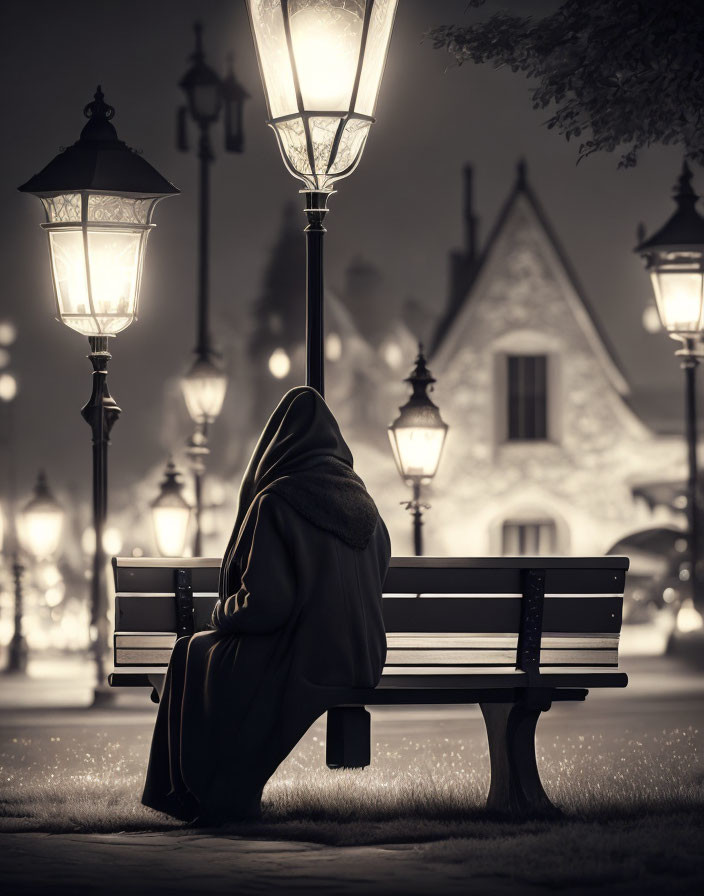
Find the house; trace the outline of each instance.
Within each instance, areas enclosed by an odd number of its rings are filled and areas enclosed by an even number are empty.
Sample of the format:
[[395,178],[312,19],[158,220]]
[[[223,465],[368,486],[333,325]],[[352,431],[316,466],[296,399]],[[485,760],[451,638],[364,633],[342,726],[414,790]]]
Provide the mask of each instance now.
[[632,495],[635,485],[684,475],[685,457],[681,437],[656,434],[631,408],[629,383],[610,344],[531,185],[524,162],[520,162],[512,188],[483,248],[477,249],[471,170],[465,170],[465,246],[451,255],[449,301],[437,325],[431,348],[431,368],[438,381],[436,399],[450,428],[444,456],[432,490],[434,506],[426,528],[427,552],[442,554],[596,554],[604,552],[630,532],[654,524],[653,510]]

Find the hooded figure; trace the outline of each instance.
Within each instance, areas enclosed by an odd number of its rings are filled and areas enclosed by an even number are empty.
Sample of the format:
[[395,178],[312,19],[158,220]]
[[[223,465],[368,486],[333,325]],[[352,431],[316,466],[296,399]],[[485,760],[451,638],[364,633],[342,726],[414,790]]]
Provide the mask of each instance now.
[[353,471],[353,459],[337,423],[321,396],[310,387],[297,387],[286,394],[270,418],[253,453],[242,482],[235,525],[221,567],[218,602],[213,612],[213,630],[178,640],[172,654],[157,717],[142,803],[178,818],[221,820],[257,815],[264,784],[309,727],[331,704],[331,693],[341,687],[374,687],[379,681],[387,653],[381,609],[381,591],[391,555],[388,532],[361,479]]

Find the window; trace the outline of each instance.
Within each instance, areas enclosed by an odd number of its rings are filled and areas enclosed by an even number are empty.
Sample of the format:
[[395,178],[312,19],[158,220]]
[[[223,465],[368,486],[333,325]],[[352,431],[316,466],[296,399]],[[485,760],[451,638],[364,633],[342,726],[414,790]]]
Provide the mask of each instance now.
[[548,436],[547,355],[507,355],[507,440],[546,440]]
[[554,520],[548,519],[540,520],[505,520],[502,529],[502,554],[507,555],[532,555],[553,554],[556,549],[556,526]]

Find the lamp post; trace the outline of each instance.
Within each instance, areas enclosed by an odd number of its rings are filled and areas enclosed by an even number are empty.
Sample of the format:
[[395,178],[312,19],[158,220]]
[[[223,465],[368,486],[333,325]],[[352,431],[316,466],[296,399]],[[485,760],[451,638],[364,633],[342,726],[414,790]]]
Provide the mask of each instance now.
[[186,96],[187,105],[180,108],[178,114],[178,149],[187,151],[186,121],[189,114],[198,129],[199,198],[198,279],[197,302],[197,338],[194,363],[182,379],[181,386],[189,413],[196,424],[196,430],[187,447],[194,479],[195,493],[195,519],[194,556],[202,554],[202,537],[201,526],[203,479],[208,452],[207,428],[219,415],[225,398],[227,379],[215,359],[210,340],[209,317],[209,245],[210,167],[214,159],[209,128],[218,121],[224,107],[225,133],[225,152],[242,153],[244,145],[243,124],[243,107],[248,94],[235,78],[231,57],[227,75],[223,79],[206,63],[203,49],[202,24],[196,23],[194,27],[196,46],[191,58],[192,64],[179,83]]
[[681,344],[675,355],[680,357],[685,376],[685,411],[688,466],[687,501],[692,592],[695,605],[701,609],[704,605],[704,597],[699,558],[699,544],[696,381],[696,371],[704,352],[701,344],[702,328],[704,321],[704,219],[695,208],[698,198],[691,185],[692,174],[685,161],[674,192],[676,210],[666,223],[650,238],[642,240],[635,250],[642,256],[650,273],[659,316],[663,329]]
[[161,484],[159,494],[151,504],[152,518],[157,546],[160,554],[165,557],[177,557],[183,555],[191,510],[189,505],[182,496],[183,485],[178,480],[180,474],[171,459],[167,463],[164,473],[164,478]]
[[402,502],[413,515],[414,552],[417,557],[423,554],[422,531],[422,511],[430,506],[421,502],[421,485],[431,480],[436,474],[448,429],[448,425],[441,418],[439,409],[426,394],[436,381],[429,370],[423,352],[423,346],[419,343],[419,352],[412,372],[404,381],[411,385],[412,393],[407,403],[399,408],[400,414],[388,428],[390,443],[399,473],[404,481],[413,488],[410,502]]
[[[63,509],[50,492],[44,471],[40,471],[34,489],[33,496],[21,511],[17,534],[23,551],[37,559],[45,559],[52,555],[58,548],[63,527],[64,515]],[[14,630],[9,646],[7,672],[16,673],[26,673],[28,657],[28,649],[23,630],[23,595],[22,580],[24,569],[19,551],[14,549],[12,569],[14,581]]]
[[91,397],[80,412],[92,431],[92,486],[95,539],[91,591],[92,642],[97,674],[96,702],[107,698],[108,690],[104,686],[108,627],[103,534],[107,513],[107,465],[110,432],[121,411],[107,389],[109,340],[136,320],[141,276],[154,207],[160,199],[180,192],[141,156],[119,140],[112,120],[115,109],[107,104],[99,85],[92,102],[85,106],[86,123],[77,142],[60,152],[47,166],[18,189],[39,197],[44,207],[47,222],[42,225],[48,235],[57,317],[67,326],[88,337],[90,349],[88,357],[93,368]]
[[306,329],[306,383],[324,395],[323,242],[327,204],[334,182],[351,174],[361,157],[373,118],[398,0],[274,0],[266,3],[246,1],[267,104],[269,125],[274,129],[284,162],[290,173],[304,183],[307,254]]

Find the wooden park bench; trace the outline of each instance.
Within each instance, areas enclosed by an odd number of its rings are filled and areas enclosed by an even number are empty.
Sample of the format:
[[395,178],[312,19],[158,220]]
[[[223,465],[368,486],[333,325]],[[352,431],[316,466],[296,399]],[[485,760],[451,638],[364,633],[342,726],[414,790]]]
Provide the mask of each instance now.
[[[541,784],[536,762],[535,731],[539,717],[557,701],[584,701],[590,687],[626,687],[627,676],[617,670],[627,558],[610,556],[591,558],[514,557],[500,558],[393,558],[384,586],[383,613],[388,642],[388,657],[380,683],[374,689],[342,689],[332,695],[327,714],[326,760],[329,767],[363,767],[370,764],[370,718],[365,706],[386,705],[479,704],[485,722],[489,744],[491,779],[487,809],[513,813],[555,811]],[[157,701],[175,638],[208,628],[218,586],[219,560],[198,558],[149,559],[114,558],[116,596],[114,670],[109,679],[112,686],[150,686]]]

